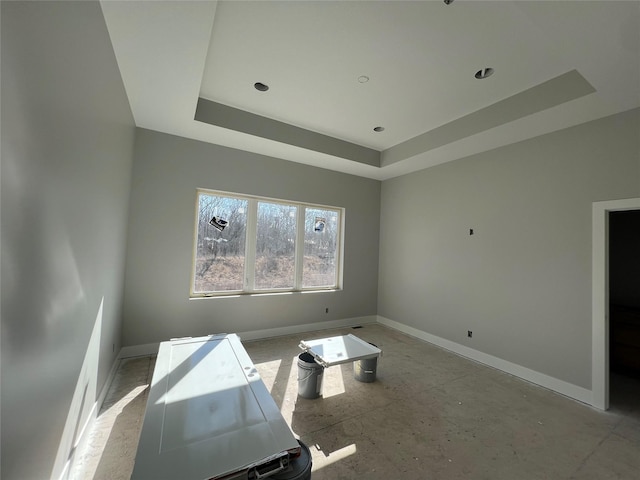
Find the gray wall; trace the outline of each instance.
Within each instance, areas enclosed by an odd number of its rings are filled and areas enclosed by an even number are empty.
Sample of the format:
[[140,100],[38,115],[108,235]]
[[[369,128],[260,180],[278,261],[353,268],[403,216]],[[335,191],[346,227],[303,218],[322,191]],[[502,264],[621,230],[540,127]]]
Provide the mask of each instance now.
[[[380,182],[146,130],[137,130],[127,254],[124,336],[124,345],[137,345],[161,341],[178,336],[195,336],[218,332],[244,332],[358,317],[376,314],[379,231]],[[196,299],[189,299],[197,187],[342,207],[346,208],[344,278],[344,290],[333,292]]]
[[1,244],[2,319],[1,330],[2,433],[1,479],[15,480],[57,478],[120,349],[126,231],[135,128],[99,3],[95,2],[1,2],[2,87]]
[[[640,197],[640,109],[630,111],[383,182],[382,191],[378,314],[426,332],[585,388],[591,389],[591,221],[592,201]],[[473,330],[473,338],[467,338],[467,330]]]

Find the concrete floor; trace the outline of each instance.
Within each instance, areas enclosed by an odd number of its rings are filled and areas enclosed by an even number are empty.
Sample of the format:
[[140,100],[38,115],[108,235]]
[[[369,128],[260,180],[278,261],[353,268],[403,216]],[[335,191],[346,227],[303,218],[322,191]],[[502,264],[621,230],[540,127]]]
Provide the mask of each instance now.
[[[640,479],[640,380],[612,375],[611,399],[612,409],[602,412],[511,376],[468,360],[380,325],[367,325],[360,329],[336,329],[244,343],[245,347],[295,435],[310,447],[313,458],[312,480],[367,479],[469,479],[514,480],[537,479]],[[79,454],[71,473],[72,479],[130,479],[155,358],[142,357],[122,361],[94,428],[89,434],[89,448]],[[311,400],[297,397],[297,369],[298,341],[352,333],[382,348],[383,355],[378,362],[377,380],[373,384],[354,381],[352,364],[324,369],[323,398]]]

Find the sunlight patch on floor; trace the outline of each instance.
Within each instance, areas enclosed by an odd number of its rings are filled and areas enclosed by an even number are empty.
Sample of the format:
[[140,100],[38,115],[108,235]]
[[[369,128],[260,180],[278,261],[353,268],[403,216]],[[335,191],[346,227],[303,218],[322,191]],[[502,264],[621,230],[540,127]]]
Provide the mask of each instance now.
[[317,470],[337,462],[343,460],[348,457],[357,453],[357,449],[355,444],[351,444],[330,453],[326,453],[322,452],[322,447],[317,444],[313,446],[317,451],[324,453],[325,458],[320,465],[317,465]]
[[122,412],[125,407],[134,400],[148,388],[148,385],[141,385],[136,387],[131,390],[119,400],[112,405],[107,408],[102,410],[97,418],[108,417],[113,417],[114,421],[116,416]]
[[346,393],[342,374],[342,370],[340,366],[334,366],[336,367],[325,368],[323,376],[324,376],[323,382],[322,395],[324,399],[334,396]]

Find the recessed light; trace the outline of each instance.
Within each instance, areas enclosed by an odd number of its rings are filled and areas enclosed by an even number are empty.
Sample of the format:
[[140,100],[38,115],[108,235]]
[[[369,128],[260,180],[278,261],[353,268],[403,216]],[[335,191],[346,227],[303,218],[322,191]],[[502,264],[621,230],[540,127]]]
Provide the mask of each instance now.
[[369,81],[371,79],[367,76],[363,75],[359,77],[358,78],[358,82],[361,83],[365,83]]
[[256,82],[254,85],[255,88],[260,91],[264,92],[268,90],[269,90],[269,86],[260,82]]
[[385,128],[381,126],[378,126],[373,129],[376,132],[382,132],[386,129]]
[[478,79],[484,79],[490,76],[494,73],[494,69],[490,67],[487,67],[480,70],[475,73],[475,78]]

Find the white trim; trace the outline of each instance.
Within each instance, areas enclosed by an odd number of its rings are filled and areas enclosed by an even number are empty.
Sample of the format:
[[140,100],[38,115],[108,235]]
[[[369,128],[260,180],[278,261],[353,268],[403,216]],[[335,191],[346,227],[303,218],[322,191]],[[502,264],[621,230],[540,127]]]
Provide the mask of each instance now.
[[157,355],[159,347],[159,342],[157,343],[152,343],[140,345],[128,346],[122,347],[120,351],[119,357],[120,359],[136,357],[152,355]]
[[[244,341],[249,341],[269,338],[290,335],[307,332],[324,330],[376,323],[376,315],[366,316],[296,325],[291,326],[242,332],[231,332],[236,334]],[[159,343],[152,343],[148,344],[123,347],[120,352],[119,359],[126,358],[150,355],[154,355],[158,353]]]
[[115,377],[120,361],[120,353],[114,360],[105,382],[98,395],[84,424],[72,449],[71,454],[64,466],[58,480],[67,480],[73,470],[73,466],[78,454],[86,451],[89,446],[88,442],[89,438],[88,434],[93,426],[111,385]]
[[77,454],[84,452],[87,447],[88,449],[88,435],[86,435],[90,430],[97,417],[98,408],[98,400],[93,405],[91,410],[80,432],[76,442],[72,448],[69,456],[58,478],[60,480],[70,480],[69,476],[73,470],[73,465],[77,458]]
[[445,339],[381,316],[377,316],[378,323],[425,341],[464,357],[516,376],[522,379],[541,386],[584,403],[591,404],[592,392],[587,389],[541,373],[502,359]]
[[119,353],[115,358],[108,375],[107,379],[104,384],[97,398],[96,403],[97,408],[96,411],[96,416],[102,406],[107,395],[109,389],[114,379],[118,369],[120,362],[121,357],[120,352],[122,351],[121,349]]
[[376,323],[376,315],[366,316],[304,324],[260,330],[242,332],[238,333],[242,341],[248,341],[295,334],[314,331],[324,330]]
[[609,293],[608,270],[608,213],[613,211],[636,210],[640,209],[640,198],[594,202],[592,208],[592,398],[590,403],[595,407],[604,410],[608,409],[609,405],[609,312],[608,299]]

